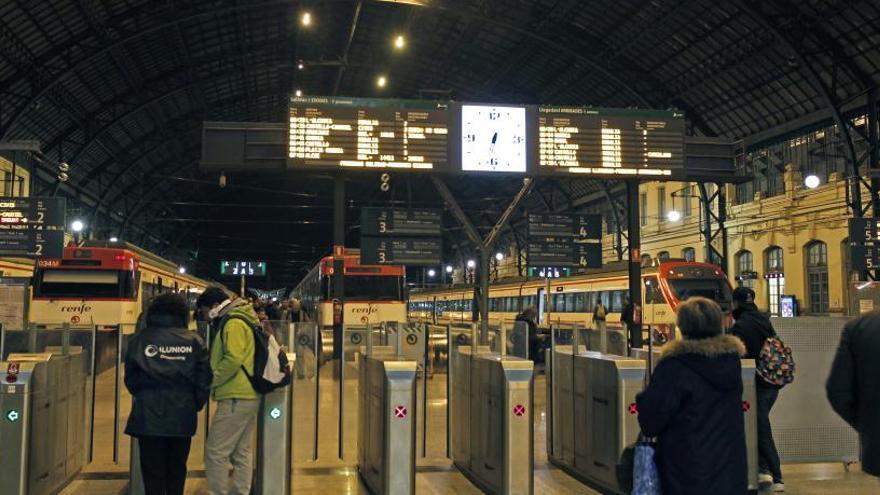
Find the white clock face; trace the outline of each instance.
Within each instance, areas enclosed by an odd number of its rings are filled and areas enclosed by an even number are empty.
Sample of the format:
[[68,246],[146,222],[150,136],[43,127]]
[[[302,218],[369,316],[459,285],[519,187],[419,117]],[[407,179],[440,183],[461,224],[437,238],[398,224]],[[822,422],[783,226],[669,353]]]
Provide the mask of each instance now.
[[526,151],[526,110],[521,107],[505,107],[470,105],[462,105],[462,170],[467,171],[512,172],[526,173],[527,156]]

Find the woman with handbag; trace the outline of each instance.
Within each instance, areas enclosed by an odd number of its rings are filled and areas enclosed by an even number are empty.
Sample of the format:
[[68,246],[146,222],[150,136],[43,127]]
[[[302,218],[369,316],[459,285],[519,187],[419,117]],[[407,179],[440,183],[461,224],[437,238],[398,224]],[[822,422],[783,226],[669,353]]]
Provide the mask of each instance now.
[[743,344],[735,337],[722,334],[722,311],[716,303],[706,298],[691,297],[677,308],[677,325],[684,338],[665,345],[648,387],[637,398],[639,421],[644,436],[657,438],[655,462],[659,471],[662,491],[666,495],[692,494],[735,495],[747,493],[747,464],[742,397],[743,390],[740,358],[745,352]]

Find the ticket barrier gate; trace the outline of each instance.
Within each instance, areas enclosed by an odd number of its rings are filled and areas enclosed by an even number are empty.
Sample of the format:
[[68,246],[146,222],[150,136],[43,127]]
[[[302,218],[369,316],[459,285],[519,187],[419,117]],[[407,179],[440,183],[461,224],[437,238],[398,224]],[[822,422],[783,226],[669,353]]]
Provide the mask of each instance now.
[[[258,415],[256,433],[256,442],[255,471],[252,491],[256,495],[266,495],[287,494],[291,492],[293,426],[292,422],[293,406],[293,385],[277,389],[263,396]],[[131,442],[130,461],[129,495],[141,495],[145,493],[141,469],[138,442],[133,438]],[[296,357],[295,353],[287,353],[289,365],[294,370]]]
[[403,495],[415,493],[416,420],[416,383],[417,361],[402,360],[391,347],[370,346],[370,351],[359,361],[359,418],[358,469],[360,476],[372,493],[386,495]]
[[[625,449],[636,442],[640,431],[635,396],[644,389],[646,360],[585,351],[572,355],[572,346],[557,346],[552,360],[547,382],[548,416],[547,453],[551,462],[585,483],[601,490],[619,494],[628,494],[631,473],[622,472],[621,460]],[[757,490],[757,425],[755,411],[754,360],[743,360],[743,407],[745,419],[749,490]]]
[[533,361],[491,352],[488,347],[458,346],[450,357],[450,422],[451,457],[456,467],[481,489],[491,494],[532,494],[534,490],[533,383]]
[[11,354],[0,366],[7,374],[0,390],[0,438],[2,442],[0,449],[0,492],[12,495],[41,495],[60,492],[84,466],[86,455],[86,389],[85,354],[79,349],[72,348],[69,353],[45,353]]

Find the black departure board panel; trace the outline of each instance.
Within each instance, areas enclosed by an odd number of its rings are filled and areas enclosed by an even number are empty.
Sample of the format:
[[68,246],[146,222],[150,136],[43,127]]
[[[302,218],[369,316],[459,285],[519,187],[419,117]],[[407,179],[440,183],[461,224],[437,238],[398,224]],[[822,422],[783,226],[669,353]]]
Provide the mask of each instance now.
[[684,168],[684,142],[685,120],[681,112],[567,107],[538,107],[538,174],[556,173],[597,175],[638,176],[661,178]]
[[361,235],[373,236],[382,235],[391,235],[440,236],[442,232],[442,210],[436,209],[403,209],[363,207],[361,213]]
[[41,257],[48,258],[62,258],[63,250],[66,210],[66,200],[62,198],[40,198],[0,197],[0,255],[7,256]]
[[870,271],[875,277],[880,274],[880,219],[874,218],[849,218],[849,227],[850,257],[852,261],[852,270],[860,272]]
[[440,265],[442,261],[442,243],[440,238],[407,238],[385,237],[361,237],[361,263],[365,265],[375,264],[382,265],[406,265],[410,266],[423,265]]
[[530,237],[527,244],[527,260],[530,267],[534,266],[549,265],[560,267],[597,268],[602,267],[602,247],[600,243],[574,243],[571,238],[556,238],[552,237],[540,238],[534,238]]
[[448,163],[448,105],[443,102],[330,97],[291,97],[289,107],[289,132],[288,165],[296,169],[333,169],[445,171]]
[[548,266],[591,268],[598,268],[602,266],[601,238],[602,234],[602,217],[598,215],[529,214],[527,220],[527,259],[529,267]]

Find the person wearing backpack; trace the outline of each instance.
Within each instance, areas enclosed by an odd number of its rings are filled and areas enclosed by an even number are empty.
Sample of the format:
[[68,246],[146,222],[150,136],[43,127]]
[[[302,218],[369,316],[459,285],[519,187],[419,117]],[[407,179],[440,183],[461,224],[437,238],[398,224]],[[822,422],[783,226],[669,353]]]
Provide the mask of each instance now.
[[609,352],[607,344],[608,340],[606,322],[607,310],[600,298],[597,302],[593,313],[592,320],[595,326],[595,330],[599,332],[601,352],[605,353]]
[[[773,437],[770,413],[778,397],[780,386],[767,382],[756,373],[756,392],[757,398],[756,411],[758,431],[759,485],[762,490],[770,490],[781,493],[785,490],[779,455]],[[767,339],[776,337],[776,333],[767,315],[759,311],[754,302],[755,294],[753,290],[747,287],[738,287],[733,292],[733,316],[736,323],[729,329],[729,333],[737,337],[745,344],[746,352],[745,359],[754,359],[757,367]]]
[[[209,287],[197,298],[197,306],[211,325],[211,339],[210,360],[213,371],[212,398],[217,402],[215,413],[211,422],[205,450],[206,476],[210,495],[224,495],[231,493],[246,495],[250,493],[253,473],[253,457],[252,446],[260,400],[249,378],[254,375],[255,345],[253,326],[260,327],[259,321],[253,307],[248,301],[230,296],[221,287]],[[233,492],[229,491],[229,469],[232,464]]]

